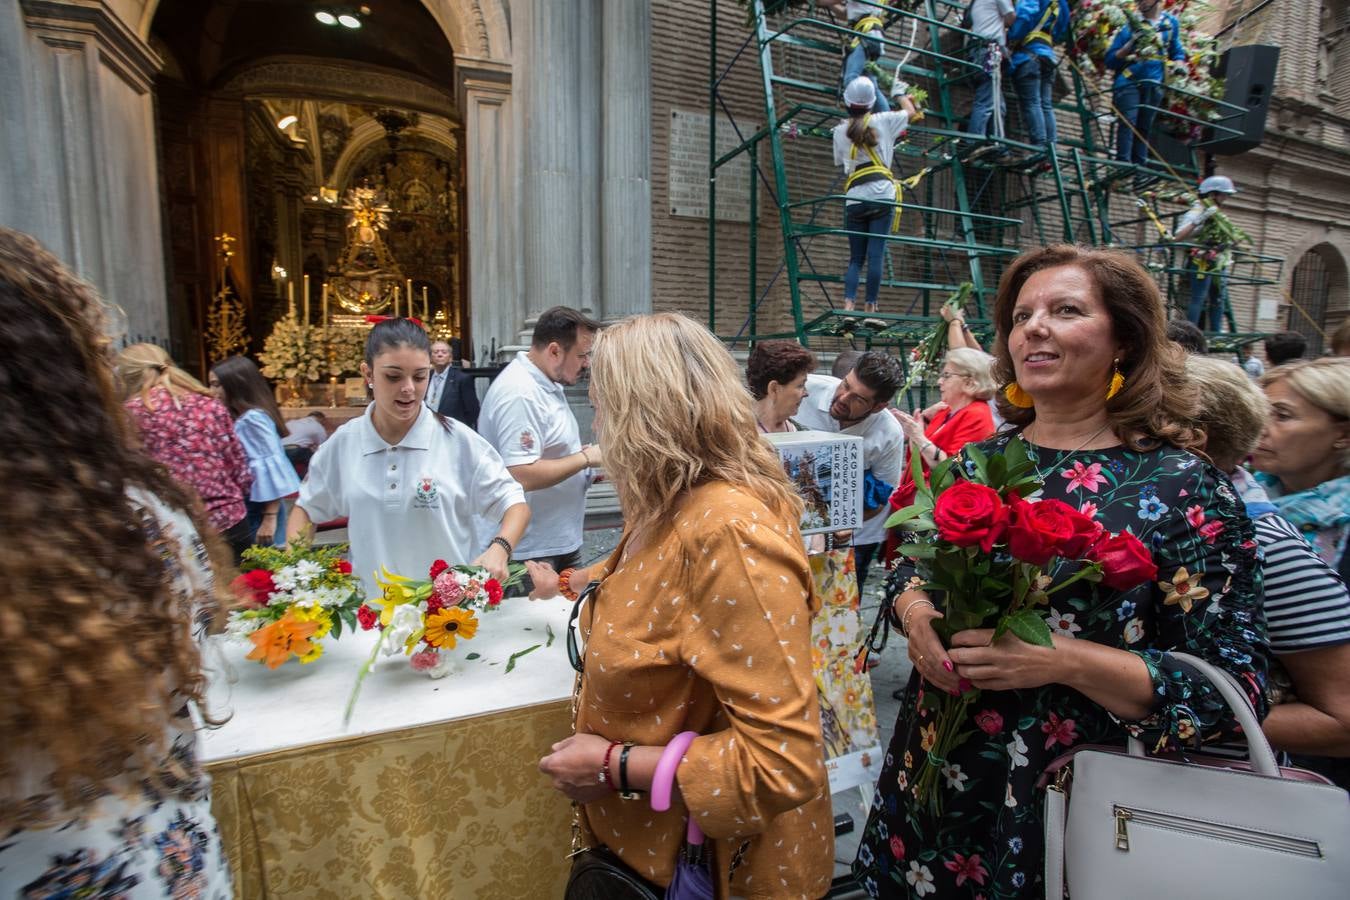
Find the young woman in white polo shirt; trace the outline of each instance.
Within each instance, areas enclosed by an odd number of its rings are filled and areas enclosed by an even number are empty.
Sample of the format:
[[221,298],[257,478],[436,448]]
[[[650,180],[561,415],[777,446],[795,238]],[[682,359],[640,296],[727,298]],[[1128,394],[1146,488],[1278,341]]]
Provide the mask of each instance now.
[[[368,594],[379,594],[373,579],[380,566],[410,577],[423,577],[435,559],[482,566],[503,581],[510,555],[530,520],[522,488],[509,474],[496,450],[469,427],[436,414],[422,404],[431,371],[429,340],[421,325],[400,317],[377,323],[370,333],[361,370],[375,396],[365,415],[342,426],[313,455],[287,533],[292,538],[309,532],[312,522],[348,517],[353,569],[363,578]],[[474,515],[498,524],[497,532],[485,550],[474,546]]]

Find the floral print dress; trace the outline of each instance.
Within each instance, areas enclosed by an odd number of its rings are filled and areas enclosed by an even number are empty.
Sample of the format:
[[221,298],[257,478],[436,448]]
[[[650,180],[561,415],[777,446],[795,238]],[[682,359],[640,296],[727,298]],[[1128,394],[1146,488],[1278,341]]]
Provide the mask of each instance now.
[[[1264,622],[1253,526],[1227,477],[1194,455],[1167,445],[1141,453],[1123,447],[1071,453],[1028,445],[1045,484],[1041,497],[1059,499],[1096,518],[1111,532],[1129,530],[1148,546],[1158,567],[1158,580],[1123,592],[1081,581],[1053,596],[1044,618],[1057,635],[1093,641],[1139,654],[1152,676],[1156,699],[1150,714],[1141,721],[1125,722],[1071,688],[1056,683],[1035,689],[984,691],[969,709],[968,738],[948,755],[938,783],[943,812],[936,818],[914,801],[913,789],[935,735],[934,713],[920,707],[926,685],[916,672],[911,678],[853,868],[858,880],[873,897],[1030,898],[1043,896],[1043,791],[1035,783],[1050,761],[1079,744],[1124,745],[1127,733],[1140,736],[1151,750],[1173,750],[1235,736],[1236,725],[1216,691],[1166,652],[1174,649],[1208,659],[1235,676],[1261,711],[1266,667]],[[1019,435],[1007,432],[979,445],[993,456]],[[901,564],[888,584],[892,599],[914,570]],[[1053,574],[1057,582],[1075,571],[1078,563],[1060,564]]]
[[[195,724],[186,704],[174,716],[157,782],[132,780],[92,797],[78,809],[65,807],[48,782],[45,760],[19,757],[18,781],[32,790],[18,809],[0,811],[7,829],[0,833],[0,898],[63,900],[88,897],[103,900],[231,900],[231,875],[210,805],[210,780],[198,763]],[[202,593],[211,578],[205,548],[186,514],[138,491],[131,498],[141,512],[141,524],[151,544],[159,549],[180,601],[187,604]],[[198,621],[195,636],[200,640],[206,624]]]

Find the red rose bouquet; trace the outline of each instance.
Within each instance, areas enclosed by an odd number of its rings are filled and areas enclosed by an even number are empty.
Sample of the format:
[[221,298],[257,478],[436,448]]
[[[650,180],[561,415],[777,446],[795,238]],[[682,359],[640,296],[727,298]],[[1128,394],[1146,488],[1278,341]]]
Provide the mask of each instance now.
[[[1131,533],[1110,534],[1095,520],[1057,499],[1027,500],[1043,487],[1022,441],[1012,440],[999,455],[987,456],[975,445],[934,467],[927,485],[916,470],[916,503],[895,513],[885,524],[911,532],[915,541],[901,545],[899,553],[915,561],[922,589],[940,593],[942,616],[933,625],[945,644],[958,631],[992,627],[997,638],[1008,632],[1029,643],[1053,647],[1051,630],[1044,617],[1051,596],[1082,580],[1122,591],[1156,579],[1156,568],[1146,547]],[[947,754],[973,732],[961,730],[980,690],[971,688],[954,697],[933,690],[921,692],[920,717],[935,716],[923,729],[927,758],[913,788],[916,797],[937,813],[941,805],[936,789]],[[1061,564],[1077,568],[1055,584],[1047,573]],[[992,723],[976,721],[982,730]]]
[[284,548],[254,547],[243,552],[242,572],[230,585],[240,605],[231,611],[224,630],[231,638],[254,645],[247,657],[275,669],[294,657],[306,664],[322,656],[322,638],[340,638],[344,629],[355,630],[363,600],[363,591],[344,556],[347,544],[314,547],[297,543]]

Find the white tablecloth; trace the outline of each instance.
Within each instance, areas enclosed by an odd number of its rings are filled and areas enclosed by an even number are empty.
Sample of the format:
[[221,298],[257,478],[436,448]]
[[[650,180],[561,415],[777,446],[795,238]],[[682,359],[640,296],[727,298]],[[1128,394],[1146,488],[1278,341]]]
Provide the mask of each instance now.
[[[479,612],[479,629],[474,639],[460,642],[452,653],[459,662],[459,671],[438,680],[412,669],[404,655],[383,656],[365,681],[348,727],[341,720],[358,673],[372,648],[379,631],[347,633],[338,641],[326,641],[323,656],[309,665],[292,660],[274,671],[244,658],[253,645],[233,643],[220,635],[209,640],[206,656],[209,672],[208,707],[214,716],[232,715],[223,727],[202,731],[203,761],[207,763],[443,722],[565,699],[572,692],[573,674],[566,655],[565,632],[571,604],[562,598],[537,601],[509,597],[496,612]],[[536,644],[542,646],[517,660],[512,672],[504,672],[510,655]],[[469,653],[479,653],[479,659],[464,660]],[[553,634],[552,646],[547,646],[549,628]]]

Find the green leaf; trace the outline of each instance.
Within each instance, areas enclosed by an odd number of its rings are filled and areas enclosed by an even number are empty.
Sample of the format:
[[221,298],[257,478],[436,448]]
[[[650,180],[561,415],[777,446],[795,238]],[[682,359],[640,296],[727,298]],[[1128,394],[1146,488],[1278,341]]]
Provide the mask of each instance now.
[[465,658],[466,661],[470,661],[475,660],[481,658],[480,654],[476,652],[471,652],[466,655]]
[[907,543],[902,545],[898,548],[898,552],[905,556],[915,559],[934,559],[938,548],[928,544],[916,543]]
[[551,625],[546,623],[546,627],[547,641],[545,645],[546,648],[551,647],[555,639],[555,635],[551,627]]
[[1053,646],[1051,631],[1039,614],[1032,610],[1023,610],[1007,618],[1008,627],[1017,637],[1026,642],[1035,645],[1049,647]]
[[920,504],[914,504],[897,511],[888,518],[885,523],[886,528],[893,528],[921,515],[926,510],[924,506]]
[[523,650],[513,654],[509,658],[505,669],[505,673],[511,672],[514,668],[518,659],[540,648],[541,644],[535,644]]
[[989,459],[987,467],[988,473],[988,481],[989,485],[997,490],[1001,490],[1005,484],[1007,473],[1007,463],[1003,455],[997,454]]
[[331,637],[336,640],[340,638],[342,634],[343,624],[343,620],[340,614],[332,616],[332,626],[330,632]]
[[964,455],[975,465],[979,482],[989,484],[988,471],[988,459],[982,450],[974,444],[968,444],[963,450]]

